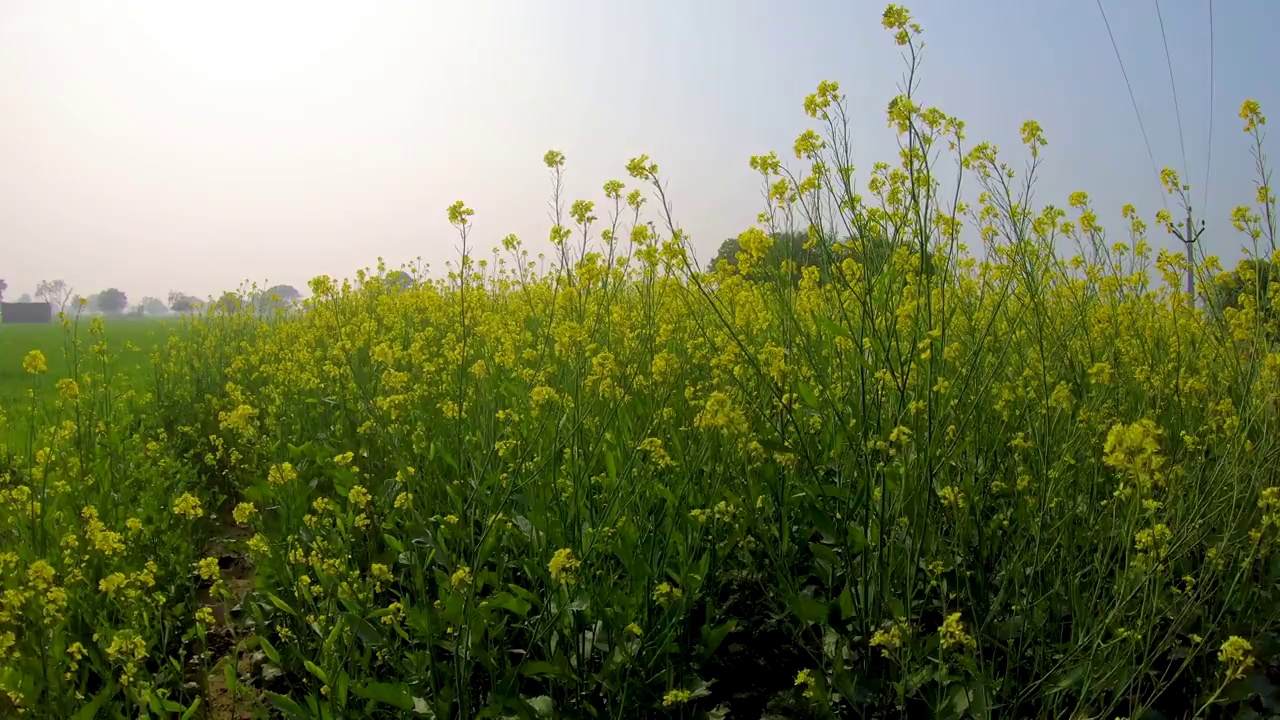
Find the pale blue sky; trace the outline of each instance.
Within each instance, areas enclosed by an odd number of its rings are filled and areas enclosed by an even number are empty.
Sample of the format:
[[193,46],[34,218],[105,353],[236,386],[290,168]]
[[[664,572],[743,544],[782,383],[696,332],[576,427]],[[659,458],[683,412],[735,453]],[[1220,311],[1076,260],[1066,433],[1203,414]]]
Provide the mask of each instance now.
[[[746,165],[750,155],[774,149],[788,158],[793,138],[809,125],[801,101],[822,78],[838,80],[851,101],[859,167],[897,156],[883,113],[903,69],[898,49],[879,24],[883,2],[652,1],[647,3],[379,2],[0,0],[0,271],[14,298],[44,278],[61,277],[85,294],[117,285],[135,300],[175,289],[206,296],[250,278],[302,285],[316,273],[345,276],[383,256],[394,265],[420,256],[438,268],[455,252],[444,209],[457,198],[476,208],[475,237],[485,248],[514,231],[535,248],[545,247],[549,182],[540,157],[551,147],[568,156],[568,197],[602,200],[601,183],[624,176],[626,159],[648,152],[668,179],[677,214],[703,257],[752,223],[760,207],[757,178]],[[1016,154],[1021,121],[1039,119],[1050,142],[1036,198],[1064,206],[1069,191],[1087,189],[1114,230],[1120,204],[1133,201],[1149,220],[1161,206],[1158,184],[1096,2],[922,1],[907,4],[926,31],[921,100],[965,119],[971,141],[987,139]],[[1269,43],[1280,26],[1280,4],[1270,0],[1220,0],[1214,4],[1216,55],[1212,167],[1205,238],[1209,251],[1233,257],[1241,240],[1225,220],[1232,205],[1252,200],[1252,158],[1236,112],[1246,96],[1280,117],[1280,88]],[[1158,164],[1184,166],[1154,0],[1104,1]],[[1201,0],[1161,1],[1182,114],[1190,181],[1199,205],[1205,180],[1209,109],[1209,5]]]

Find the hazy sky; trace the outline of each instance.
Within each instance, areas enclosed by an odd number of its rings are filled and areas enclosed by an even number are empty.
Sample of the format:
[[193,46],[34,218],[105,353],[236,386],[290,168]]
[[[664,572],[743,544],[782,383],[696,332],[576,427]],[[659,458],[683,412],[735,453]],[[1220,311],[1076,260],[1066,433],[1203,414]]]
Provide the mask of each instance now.
[[[537,248],[545,248],[549,181],[540,157],[552,147],[568,155],[568,197],[602,200],[601,183],[624,176],[626,159],[648,152],[668,178],[676,212],[703,259],[751,223],[762,205],[748,156],[772,149],[789,158],[792,140],[809,125],[801,101],[823,78],[838,80],[853,109],[859,166],[897,157],[884,112],[903,68],[897,48],[879,24],[883,2],[837,0],[787,4],[757,0],[653,0],[641,3],[364,1],[0,0],[0,273],[15,298],[42,279],[61,277],[85,295],[116,285],[134,300],[175,289],[204,296],[252,279],[303,285],[315,274],[347,276],[383,257],[393,266],[420,256],[439,271],[455,249],[444,208],[459,198],[475,208],[475,239],[486,249],[512,231]],[[1099,8],[1092,0],[921,0],[907,4],[926,31],[921,100],[966,119],[971,140],[988,139],[1013,152],[1022,119],[1039,119],[1050,142],[1037,200],[1063,205],[1070,190],[1087,189],[1117,232],[1119,204],[1133,201],[1149,220],[1161,205],[1158,186]],[[1249,96],[1280,118],[1280,83],[1274,71],[1280,3],[1270,0],[1220,0],[1214,6],[1216,78],[1206,240],[1209,251],[1232,256],[1242,240],[1225,221],[1230,207],[1252,199],[1252,159],[1236,113]],[[1159,165],[1183,166],[1170,82],[1154,0],[1103,0]],[[1209,3],[1201,0],[1161,0],[1186,145],[1189,178],[1201,203],[1209,135]]]

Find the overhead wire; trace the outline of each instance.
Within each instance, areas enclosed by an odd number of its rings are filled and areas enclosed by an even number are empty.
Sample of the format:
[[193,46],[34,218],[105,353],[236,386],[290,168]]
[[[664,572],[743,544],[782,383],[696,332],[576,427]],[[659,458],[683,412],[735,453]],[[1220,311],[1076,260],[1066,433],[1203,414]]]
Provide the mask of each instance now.
[[1159,0],[1154,0],[1158,20],[1164,48],[1174,104],[1175,114],[1178,130],[1183,163],[1183,178],[1187,177],[1188,166],[1185,142],[1185,136],[1181,119],[1175,78],[1172,66],[1171,58],[1161,10]]
[[[1126,71],[1111,27],[1101,0],[1097,0],[1097,5],[1101,14],[1130,97],[1149,158],[1158,184],[1159,184],[1159,169],[1154,157],[1148,135],[1145,128],[1132,86]],[[1159,195],[1166,211],[1169,210],[1165,192],[1161,184]]]
[[1207,211],[1207,206],[1211,173],[1213,138],[1214,101],[1215,93],[1215,44],[1213,0],[1209,0],[1208,6],[1209,14],[1209,45],[1210,63],[1209,67],[1208,130],[1207,155],[1202,210]]

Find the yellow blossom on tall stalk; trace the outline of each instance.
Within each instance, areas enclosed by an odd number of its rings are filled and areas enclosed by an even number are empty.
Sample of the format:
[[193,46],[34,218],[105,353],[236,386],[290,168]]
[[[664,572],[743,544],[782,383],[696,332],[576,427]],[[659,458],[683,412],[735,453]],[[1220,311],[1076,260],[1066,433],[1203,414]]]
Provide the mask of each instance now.
[[233,509],[233,519],[241,526],[248,524],[257,513],[257,508],[255,504],[251,502],[241,502]]
[[221,578],[221,572],[218,558],[213,557],[205,557],[198,561],[196,565],[196,572],[201,579],[208,581],[213,581]]
[[576,558],[571,548],[561,548],[555,552],[548,565],[549,572],[554,582],[565,585],[573,584],[576,580],[576,572],[581,566],[581,561]]
[[450,578],[450,582],[453,588],[457,590],[462,590],[471,586],[473,579],[472,570],[468,567],[464,565],[459,567]]
[[683,591],[678,587],[674,586],[667,582],[663,582],[654,587],[653,594],[653,599],[661,605],[667,605],[680,599],[683,595]]
[[367,489],[360,485],[356,485],[348,492],[348,500],[355,506],[361,508],[366,507],[371,500],[371,496]]
[[174,501],[172,508],[174,514],[183,517],[194,519],[202,517],[204,513],[200,500],[195,496],[190,493],[184,493]]
[[1244,676],[1245,672],[1254,664],[1253,647],[1246,639],[1233,635],[1223,642],[1218,653],[1218,660],[1223,666],[1228,679],[1238,679]]
[[960,613],[956,612],[948,615],[944,620],[939,630],[940,643],[943,647],[955,651],[973,650],[976,646],[976,641],[969,633]]
[[269,483],[274,486],[282,486],[297,478],[297,474],[291,463],[285,462],[280,464],[271,466],[268,471],[267,479]]
[[22,364],[24,371],[30,374],[44,374],[48,369],[47,362],[44,354],[39,350],[32,350],[25,355]]
[[681,689],[674,689],[665,693],[663,697],[663,706],[670,708],[685,704],[692,699],[692,692]]
[[881,648],[881,654],[885,657],[890,657],[893,652],[902,647],[904,643],[910,634],[910,627],[904,619],[899,619],[875,631],[869,641],[869,646]]

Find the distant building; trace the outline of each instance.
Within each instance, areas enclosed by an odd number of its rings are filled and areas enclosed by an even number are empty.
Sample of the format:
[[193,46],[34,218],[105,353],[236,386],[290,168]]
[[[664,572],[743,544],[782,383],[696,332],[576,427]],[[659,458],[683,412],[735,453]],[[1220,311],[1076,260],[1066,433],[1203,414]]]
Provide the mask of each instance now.
[[28,324],[38,324],[51,322],[53,316],[52,305],[46,302],[18,303],[11,303],[5,302],[0,304],[0,323],[9,324],[23,323]]

